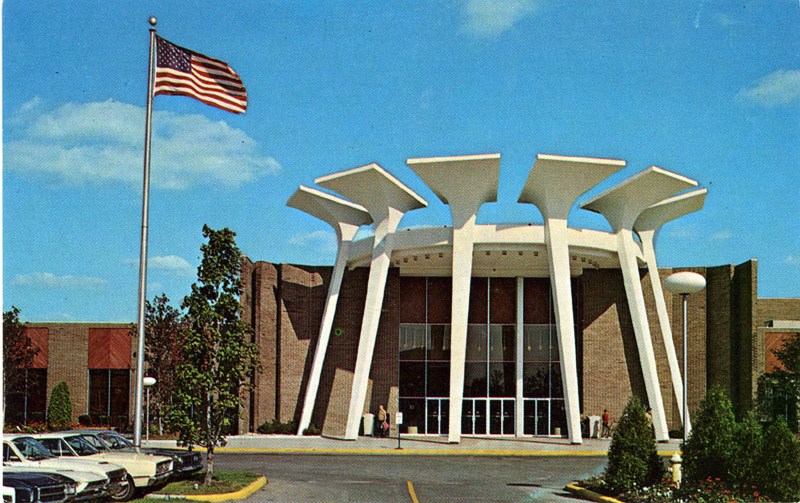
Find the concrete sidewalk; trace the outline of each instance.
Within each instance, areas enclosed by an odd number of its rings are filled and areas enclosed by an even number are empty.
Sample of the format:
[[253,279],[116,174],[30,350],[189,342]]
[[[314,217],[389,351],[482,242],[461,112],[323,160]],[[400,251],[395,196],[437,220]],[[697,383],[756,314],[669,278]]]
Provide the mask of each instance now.
[[[449,444],[446,437],[415,435],[402,435],[399,450],[397,438],[360,437],[354,441],[316,436],[302,436],[248,434],[227,437],[227,446],[215,449],[219,453],[309,454],[346,455],[444,455],[493,456],[606,456],[611,439],[584,439],[581,445],[572,445],[566,438],[530,437],[519,438],[513,437],[463,437],[460,444]],[[666,443],[657,443],[659,455],[670,456],[680,450],[680,440],[673,439]],[[148,443],[143,441],[143,446],[160,447],[175,447],[177,442],[169,440],[152,440]]]

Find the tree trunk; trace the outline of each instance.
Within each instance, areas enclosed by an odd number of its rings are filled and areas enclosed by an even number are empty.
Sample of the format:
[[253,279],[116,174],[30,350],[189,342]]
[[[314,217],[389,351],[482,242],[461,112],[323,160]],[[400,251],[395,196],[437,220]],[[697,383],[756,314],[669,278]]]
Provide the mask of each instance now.
[[214,449],[214,445],[207,445],[207,460],[206,465],[207,469],[204,480],[204,485],[210,485],[213,477],[213,471]]

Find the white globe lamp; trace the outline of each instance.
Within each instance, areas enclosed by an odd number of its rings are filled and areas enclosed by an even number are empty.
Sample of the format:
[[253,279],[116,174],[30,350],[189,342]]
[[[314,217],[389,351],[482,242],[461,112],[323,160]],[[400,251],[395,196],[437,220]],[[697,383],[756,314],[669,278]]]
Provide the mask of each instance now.
[[683,397],[682,404],[684,428],[683,429],[683,439],[684,443],[687,441],[690,428],[690,424],[688,420],[688,367],[687,363],[688,359],[687,312],[687,298],[689,294],[697,293],[705,288],[706,284],[706,279],[701,275],[694,272],[685,271],[672,274],[664,279],[663,284],[664,288],[671,293],[681,295],[683,307]]

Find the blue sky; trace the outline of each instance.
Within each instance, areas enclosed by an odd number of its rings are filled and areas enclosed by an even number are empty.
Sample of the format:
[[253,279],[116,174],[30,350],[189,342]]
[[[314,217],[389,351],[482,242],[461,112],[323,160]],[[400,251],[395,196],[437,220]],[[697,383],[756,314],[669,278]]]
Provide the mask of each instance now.
[[[720,265],[758,258],[760,297],[800,297],[800,190],[800,2],[795,0],[659,2],[653,1],[588,2],[459,0],[416,2],[291,2],[257,1],[223,2],[4,1],[3,6],[3,307],[18,306],[29,321],[133,321],[136,311],[149,15],[158,16],[158,34],[177,44],[225,60],[242,76],[250,98],[246,115],[229,114],[184,97],[155,97],[150,230],[149,298],[164,291],[177,305],[194,280],[204,224],[234,229],[241,250],[255,260],[316,264],[333,263],[335,236],[325,224],[284,205],[294,189],[326,174],[376,161],[426,198],[431,207],[408,214],[400,226],[449,223],[449,212],[405,165],[406,158],[501,152],[499,202],[483,206],[478,222],[542,222],[536,209],[514,203],[537,153],[626,159],[629,166],[584,197],[592,195],[653,164],[696,179],[710,191],[703,211],[666,225],[656,246],[661,266]],[[573,208],[571,226],[609,229],[602,217]]]

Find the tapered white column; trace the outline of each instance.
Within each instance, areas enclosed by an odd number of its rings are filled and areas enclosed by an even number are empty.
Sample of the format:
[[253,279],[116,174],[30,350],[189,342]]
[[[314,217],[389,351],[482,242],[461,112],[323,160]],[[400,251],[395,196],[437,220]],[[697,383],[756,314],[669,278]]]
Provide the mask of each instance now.
[[392,252],[391,236],[402,217],[402,213],[390,208],[388,214],[377,226],[375,232],[375,244],[371,263],[357,356],[354,373],[345,439],[357,439],[367,393],[369,376],[383,302],[386,282],[388,275]]
[[380,319],[386,282],[390,266],[392,249],[392,236],[404,214],[408,211],[426,206],[427,202],[375,163],[358,168],[319,178],[315,182],[326,188],[334,190],[365,207],[376,224],[372,257],[361,329],[344,438],[353,440],[357,438],[369,383],[369,376]]
[[630,231],[621,231],[617,236],[618,250],[622,275],[627,299],[638,350],[649,405],[652,410],[653,423],[656,440],[661,441],[668,441],[668,431],[652,342],[640,278],[637,258],[639,251]]
[[620,160],[538,155],[518,201],[522,203],[534,203],[540,209],[545,221],[545,240],[548,252],[550,280],[556,323],[568,435],[571,443],[576,444],[582,443],[580,423],[580,406],[578,386],[575,324],[573,311],[567,218],[570,210],[578,197],[612,174],[625,167],[625,161]]
[[584,203],[580,207],[605,215],[616,236],[618,254],[633,328],[636,340],[649,405],[652,410],[654,432],[656,440],[662,442],[668,440],[668,431],[663,401],[661,393],[652,341],[639,274],[639,259],[642,255],[642,251],[634,240],[632,229],[635,221],[645,209],[677,192],[696,186],[698,182],[656,167],[652,167],[639,173]]
[[415,171],[444,203],[449,204],[453,221],[452,250],[451,358],[449,404],[449,427],[448,440],[452,443],[460,442],[461,434],[464,379],[471,277],[473,257],[475,222],[478,210],[483,203],[496,201],[500,154],[488,154],[486,155],[413,159],[407,161],[410,168]]
[[516,341],[515,364],[515,395],[516,401],[515,420],[515,437],[522,437],[524,433],[524,361],[523,357],[524,353],[524,277],[516,277]]
[[310,375],[308,379],[297,435],[301,435],[309,427],[319,387],[319,383],[335,315],[341,284],[349,253],[350,245],[360,226],[373,222],[365,208],[345,200],[317,190],[301,186],[288,201],[287,205],[304,211],[330,224],[336,232],[338,247],[336,260],[331,276]]
[[[642,246],[643,257],[648,267],[663,341],[669,366],[673,392],[678,404],[683,404],[683,379],[676,353],[664,294],[657,263],[655,251],[655,241],[659,231],[664,224],[670,221],[702,208],[708,189],[700,189],[667,199],[656,204],[643,211],[634,224],[634,229],[639,236]],[[685,419],[683,415],[683,408],[679,406],[679,413],[682,423],[687,431],[691,430],[691,422],[688,410]]]
[[448,441],[452,443],[460,442],[461,433],[466,349],[467,345],[468,319],[474,239],[474,228],[476,215],[473,214],[458,227],[453,228],[452,248],[453,250],[452,267],[451,340],[449,407],[449,418]]
[[551,286],[559,348],[560,362],[568,435],[572,444],[581,444],[580,412],[578,388],[576,345],[570,270],[566,219],[547,218],[545,228],[545,236],[548,252]]

